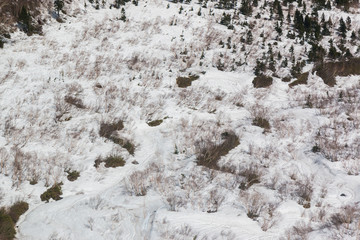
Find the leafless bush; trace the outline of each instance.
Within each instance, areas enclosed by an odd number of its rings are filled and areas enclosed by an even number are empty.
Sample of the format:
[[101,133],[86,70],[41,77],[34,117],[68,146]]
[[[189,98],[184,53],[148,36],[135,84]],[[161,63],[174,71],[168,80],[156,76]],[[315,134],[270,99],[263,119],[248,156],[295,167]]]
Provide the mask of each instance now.
[[305,222],[301,221],[299,222],[297,222],[295,226],[285,232],[285,239],[290,240],[297,240],[299,239],[306,240],[308,239],[308,235],[313,229],[310,224],[311,223],[306,224]]
[[85,108],[85,106],[82,101],[82,100],[76,97],[70,96],[69,95],[65,96],[65,99],[64,99],[66,103],[73,105],[78,108],[83,109]]
[[243,203],[245,208],[246,208],[247,214],[248,217],[254,220],[258,218],[260,215],[263,209],[265,203],[264,196],[261,194],[257,192],[248,193],[246,192],[241,192],[240,199]]
[[166,197],[166,201],[168,204],[170,212],[171,211],[176,211],[181,207],[185,205],[186,201],[183,197],[177,194],[173,193],[168,193]]
[[261,218],[260,220],[261,228],[263,231],[267,231],[268,230],[277,224],[280,218],[280,214],[277,212],[276,211],[277,206],[278,208],[278,204],[270,203],[269,204],[265,204],[264,208],[262,212],[263,213]]
[[206,212],[210,213],[217,212],[219,207],[220,207],[225,197],[224,196],[222,193],[218,193],[220,192],[216,189],[214,189],[210,191],[208,201],[208,206],[209,210]]
[[218,162],[221,157],[227,155],[230,150],[234,148],[240,144],[239,140],[235,133],[231,132],[225,132],[221,134],[222,143],[218,143],[207,140],[202,140],[197,143],[197,164],[203,166],[207,167],[211,169],[220,170],[226,171],[226,168],[219,169]]
[[55,96],[54,100],[55,104],[55,109],[56,113],[55,118],[56,121],[61,121],[63,116],[69,112],[70,108],[70,107],[63,99],[58,96]]
[[305,180],[300,180],[296,181],[296,188],[294,193],[299,199],[299,204],[303,205],[304,208],[310,208],[311,196],[312,198],[313,190],[313,183],[312,185],[313,179],[307,177]]
[[249,188],[254,184],[260,183],[261,178],[263,174],[263,173],[260,166],[252,165],[249,166],[243,169],[240,169],[239,175],[243,177],[244,179],[241,183],[239,187],[241,190],[245,190]]
[[347,229],[348,227],[349,229],[349,225],[354,222],[354,221],[359,222],[360,210],[358,206],[356,205],[347,205],[343,207],[340,212],[339,212],[332,214],[330,218],[330,222],[331,226],[333,226],[339,229],[339,227],[345,225]]
[[149,173],[148,171],[137,171],[133,173],[132,173],[126,181],[125,185],[127,190],[130,194],[134,194],[136,196],[145,196],[147,192],[147,190],[149,183],[148,177]]

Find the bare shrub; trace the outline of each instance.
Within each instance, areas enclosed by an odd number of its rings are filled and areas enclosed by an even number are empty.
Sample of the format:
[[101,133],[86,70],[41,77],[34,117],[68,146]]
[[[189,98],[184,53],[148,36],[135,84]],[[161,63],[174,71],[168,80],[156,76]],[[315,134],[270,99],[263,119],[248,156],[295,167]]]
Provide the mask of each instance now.
[[236,134],[232,132],[225,132],[221,134],[221,138],[222,142],[220,143],[215,143],[211,141],[205,141],[203,140],[197,143],[197,164],[203,166],[210,168],[210,169],[226,171],[226,168],[221,168],[218,166],[218,162],[221,157],[227,155],[230,150],[234,148],[240,144],[239,140]]
[[310,204],[313,192],[313,185],[312,183],[313,179],[307,177],[305,180],[300,180],[296,181],[296,188],[294,192],[294,193],[299,199],[298,203],[302,205],[303,205],[304,208],[310,208]]
[[251,165],[248,167],[240,170],[239,175],[243,177],[244,177],[244,179],[241,183],[239,187],[241,190],[245,190],[249,188],[254,184],[260,183],[261,178],[263,174],[260,166],[252,165]]
[[170,212],[171,211],[176,211],[181,207],[185,205],[185,199],[183,199],[183,197],[174,193],[168,193],[166,197],[166,201],[168,204]]
[[246,192],[241,192],[240,199],[243,203],[245,208],[246,208],[247,214],[248,217],[254,220],[258,218],[260,216],[261,212],[263,209],[265,202],[263,195],[257,192],[248,193]]
[[292,240],[299,239],[306,240],[308,239],[308,235],[313,229],[310,225],[310,223],[306,224],[305,222],[301,221],[299,222],[297,222],[295,226],[285,232],[286,238],[287,239]]
[[359,221],[360,214],[360,210],[358,206],[354,205],[346,205],[338,212],[331,215],[330,220],[331,225],[337,228],[338,228],[343,225],[346,225],[348,228],[349,224],[350,224],[354,222],[354,220]]
[[73,105],[78,108],[83,109],[85,108],[85,106],[82,101],[82,100],[76,97],[71,96],[67,95],[64,100],[65,100],[65,102],[70,104]]
[[103,137],[110,139],[113,133],[116,131],[122,130],[124,127],[123,122],[122,120],[118,120],[111,123],[102,122],[100,126],[99,134],[102,138]]
[[213,213],[218,211],[218,209],[222,203],[225,197],[222,193],[218,193],[220,192],[216,189],[214,189],[209,192],[209,197],[207,202],[209,210],[206,211],[209,213]]
[[136,196],[144,196],[146,195],[149,182],[148,179],[149,172],[147,171],[136,171],[129,176],[125,183],[125,186],[128,192]]

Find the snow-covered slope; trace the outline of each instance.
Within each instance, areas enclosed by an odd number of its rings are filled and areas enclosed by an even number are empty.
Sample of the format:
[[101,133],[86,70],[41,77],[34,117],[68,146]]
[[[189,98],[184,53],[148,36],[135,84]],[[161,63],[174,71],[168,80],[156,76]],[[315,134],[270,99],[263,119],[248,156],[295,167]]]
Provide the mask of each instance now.
[[[214,8],[215,3],[211,2],[198,14],[201,5],[196,3],[184,4],[159,0],[139,1],[138,6],[128,3],[124,6],[126,21],[121,20],[123,14],[121,9],[109,8],[109,3],[97,10],[82,1],[74,1],[65,5],[66,15],[62,14],[63,22],[51,18],[43,28],[43,36],[35,35],[29,37],[21,32],[14,33],[11,40],[0,52],[0,206],[8,207],[20,200],[28,202],[31,208],[17,222],[17,239],[229,239],[355,239],[359,236],[360,166],[359,157],[360,149],[359,76],[337,77],[335,87],[329,87],[314,73],[310,72],[306,84],[289,87],[288,83],[281,80],[291,72],[290,67],[281,67],[279,63],[271,85],[266,88],[253,88],[255,62],[269,49],[263,46],[260,34],[266,35],[275,53],[281,52],[282,57],[305,59],[303,49],[310,46],[286,38],[275,40],[277,35],[265,12],[262,20],[241,15],[232,30],[218,23],[224,10]],[[240,143],[220,159],[217,167],[213,169],[196,164],[200,146],[219,146],[228,133],[235,133]],[[100,133],[101,123],[112,123],[123,120],[124,128],[115,132],[117,137],[135,145],[134,155],[123,144],[118,144]],[[62,200],[46,203],[40,200],[40,195],[53,185],[62,182]],[[111,156],[121,156],[126,162],[123,167],[107,168],[104,163],[94,168],[95,159]],[[177,77],[199,76],[188,88],[180,88],[177,84]],[[80,177],[75,181],[68,181],[66,171],[80,171]],[[352,18],[352,26],[356,29],[360,24],[355,14],[348,13]],[[243,42],[250,29],[254,39],[249,45]],[[256,119],[266,119],[270,126],[257,126]],[[326,16],[338,16],[339,10],[325,11]],[[149,126],[150,121],[162,120],[159,126]],[[310,70],[314,64],[309,62],[303,70]],[[287,50],[294,44],[294,55]],[[260,7],[253,11],[262,11]]]

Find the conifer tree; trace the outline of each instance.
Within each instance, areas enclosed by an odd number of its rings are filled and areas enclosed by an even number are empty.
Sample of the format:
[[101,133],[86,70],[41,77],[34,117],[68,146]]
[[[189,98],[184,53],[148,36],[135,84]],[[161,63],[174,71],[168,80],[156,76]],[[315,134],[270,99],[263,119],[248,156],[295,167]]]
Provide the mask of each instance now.
[[64,6],[64,1],[62,0],[55,0],[54,3],[55,10],[57,11],[57,15],[59,16],[60,12],[63,8]]
[[345,23],[342,17],[340,20],[340,24],[339,22],[340,25],[338,29],[339,33],[340,36],[344,38],[346,37],[347,28]]

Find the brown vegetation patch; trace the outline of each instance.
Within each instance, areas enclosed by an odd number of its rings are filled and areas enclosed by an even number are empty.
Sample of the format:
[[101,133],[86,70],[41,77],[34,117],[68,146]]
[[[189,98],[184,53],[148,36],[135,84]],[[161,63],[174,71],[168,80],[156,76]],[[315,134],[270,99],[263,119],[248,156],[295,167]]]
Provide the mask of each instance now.
[[154,127],[160,125],[163,121],[161,118],[160,120],[156,120],[148,122],[147,124],[152,127]]
[[308,76],[309,76],[309,72],[305,72],[305,73],[300,74],[295,81],[289,84],[289,87],[291,87],[302,84],[307,84]]
[[113,132],[121,130],[124,128],[123,121],[121,120],[110,123],[108,123],[102,122],[100,126],[99,134],[102,138],[103,137],[110,139]]
[[98,168],[101,163],[104,162],[106,168],[114,168],[122,166],[124,166],[126,162],[125,161],[121,156],[112,154],[103,159],[104,158],[99,157],[95,160],[94,167]]
[[337,62],[330,62],[322,63],[314,67],[313,72],[316,72],[317,75],[322,78],[325,84],[332,87],[336,84],[336,79],[334,77],[339,76],[360,75],[360,58],[351,58],[353,59],[339,61]]
[[199,76],[197,75],[191,75],[187,77],[178,77],[176,80],[176,84],[177,82],[178,87],[183,88],[187,88],[185,87],[191,86],[192,82],[193,81],[199,79]]
[[270,76],[261,75],[256,77],[255,77],[253,81],[252,82],[254,87],[257,88],[265,88],[271,86],[273,82],[273,78]]
[[222,138],[222,143],[218,144],[208,141],[202,141],[198,144],[197,149],[198,147],[197,154],[197,163],[198,165],[207,167],[211,169],[218,170],[224,170],[226,169],[222,169],[218,166],[218,162],[222,156],[224,156],[228,154],[230,150],[231,150],[240,144],[238,137],[232,132],[225,132],[221,134]]

